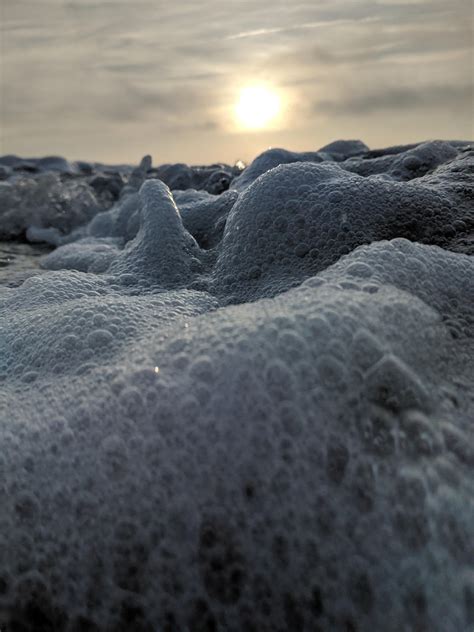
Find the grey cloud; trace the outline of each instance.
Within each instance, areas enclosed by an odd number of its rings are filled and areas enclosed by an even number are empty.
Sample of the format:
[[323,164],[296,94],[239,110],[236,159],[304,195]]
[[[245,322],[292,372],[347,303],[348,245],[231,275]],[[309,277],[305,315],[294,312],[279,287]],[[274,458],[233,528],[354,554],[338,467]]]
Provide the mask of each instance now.
[[314,105],[314,110],[339,115],[364,115],[383,110],[400,110],[416,108],[430,109],[458,105],[465,106],[474,105],[472,84],[453,86],[435,85],[413,88],[381,87],[377,90],[360,94],[344,94],[338,99],[322,99]]

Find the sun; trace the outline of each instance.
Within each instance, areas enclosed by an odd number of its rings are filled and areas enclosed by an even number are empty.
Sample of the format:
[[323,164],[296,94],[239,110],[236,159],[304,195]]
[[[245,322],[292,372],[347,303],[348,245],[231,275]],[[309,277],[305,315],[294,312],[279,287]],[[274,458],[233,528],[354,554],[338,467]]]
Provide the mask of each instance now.
[[236,118],[242,128],[252,130],[257,130],[267,128],[277,117],[281,110],[281,101],[279,95],[274,91],[264,86],[255,85],[244,87],[240,92],[239,99],[235,106],[235,112]]

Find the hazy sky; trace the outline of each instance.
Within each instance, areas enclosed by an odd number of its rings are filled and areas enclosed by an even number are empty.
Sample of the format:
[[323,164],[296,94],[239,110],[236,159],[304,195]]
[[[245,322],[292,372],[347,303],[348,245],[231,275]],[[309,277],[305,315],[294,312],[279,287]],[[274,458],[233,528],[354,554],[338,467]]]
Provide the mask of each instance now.
[[[144,153],[151,153],[155,164],[172,161],[204,163],[250,159],[270,145],[310,151],[338,138],[360,138],[372,147],[434,138],[473,139],[473,12],[471,0],[17,0],[0,0],[1,56],[0,152],[32,156],[60,154],[72,159],[87,159],[111,162],[136,162]],[[275,129],[256,132],[243,131],[235,122],[234,106],[243,87],[262,83],[276,90],[282,99],[283,111]]]

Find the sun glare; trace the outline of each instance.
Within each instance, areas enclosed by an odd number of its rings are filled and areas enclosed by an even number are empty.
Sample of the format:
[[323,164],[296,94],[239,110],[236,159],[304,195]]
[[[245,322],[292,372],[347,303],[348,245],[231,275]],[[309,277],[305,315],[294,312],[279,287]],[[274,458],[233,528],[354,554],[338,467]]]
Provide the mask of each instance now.
[[238,101],[235,107],[235,112],[237,120],[242,128],[256,130],[268,127],[276,118],[280,112],[281,108],[280,98],[277,93],[263,86],[248,86],[241,90]]

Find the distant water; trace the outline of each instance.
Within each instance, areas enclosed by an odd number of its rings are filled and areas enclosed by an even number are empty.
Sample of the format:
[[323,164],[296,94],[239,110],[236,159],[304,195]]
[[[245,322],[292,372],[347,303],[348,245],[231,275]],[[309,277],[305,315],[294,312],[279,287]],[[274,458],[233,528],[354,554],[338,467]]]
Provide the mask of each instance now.
[[20,285],[22,281],[33,274],[37,274],[43,272],[39,265],[40,257],[49,253],[52,249],[50,246],[42,244],[31,244],[15,242],[4,242],[0,241],[0,285],[4,285],[14,287]]

